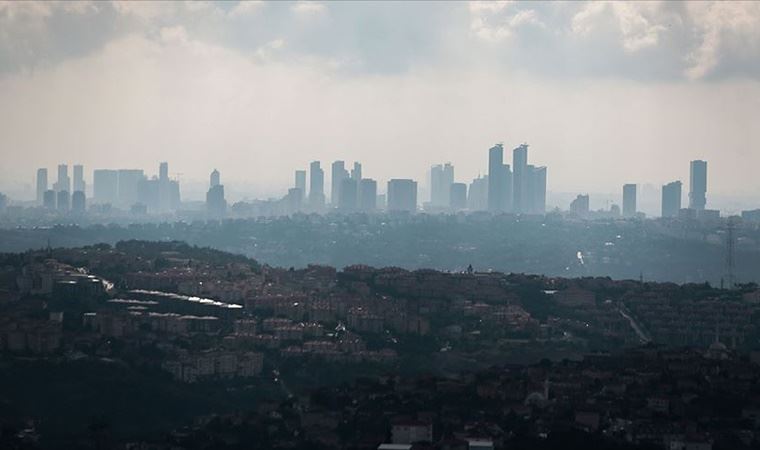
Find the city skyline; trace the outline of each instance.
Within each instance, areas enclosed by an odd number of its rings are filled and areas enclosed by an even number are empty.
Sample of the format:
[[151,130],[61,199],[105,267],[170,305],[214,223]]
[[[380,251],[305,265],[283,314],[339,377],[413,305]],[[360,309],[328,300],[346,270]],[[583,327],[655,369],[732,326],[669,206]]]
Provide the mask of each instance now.
[[[644,191],[649,188],[649,203],[643,208],[638,200],[639,183],[623,183],[622,196],[604,199],[604,207],[591,207],[590,194],[577,194],[566,208],[547,205],[547,167],[528,164],[528,144],[524,143],[513,149],[512,165],[504,164],[503,144],[499,143],[488,149],[487,173],[495,176],[478,176],[469,183],[457,181],[454,175],[455,168],[450,162],[432,165],[428,177],[428,198],[424,199],[425,190],[420,191],[417,180],[391,178],[384,192],[377,189],[377,180],[363,177],[362,163],[355,160],[350,171],[345,168],[345,160],[333,161],[331,165],[330,197],[324,196],[325,178],[320,161],[311,161],[309,171],[298,169],[294,171],[293,183],[284,196],[280,195],[278,214],[289,214],[297,212],[349,212],[397,211],[454,212],[458,211],[523,214],[542,214],[557,210],[567,210],[581,217],[621,217],[626,218],[655,217],[711,220],[736,213],[722,210],[708,200],[707,160],[692,160],[689,165],[688,199],[685,203],[681,179],[665,183],[660,190],[659,214],[651,214],[651,185],[643,185]],[[94,169],[91,192],[86,191],[82,164],[74,165],[74,185],[70,184],[67,164],[58,164],[57,180],[48,186],[47,168],[38,168],[36,174],[36,205],[68,213],[74,194],[78,195],[76,212],[86,212],[86,194],[93,194],[88,202],[98,207],[113,206],[130,209],[138,214],[175,212],[181,209],[181,191],[178,178],[170,179],[168,162],[160,162],[158,176],[148,177],[142,169]],[[217,168],[209,174],[209,189],[204,197],[209,217],[226,218],[228,201]],[[403,186],[403,201],[390,204],[391,185]]]
[[[509,149],[527,139],[541,164],[564,169],[549,176],[550,192],[618,192],[620,181],[631,172],[647,175],[638,182],[659,186],[673,178],[688,179],[682,161],[711,160],[712,193],[741,196],[760,194],[760,186],[749,181],[760,161],[757,99],[760,88],[752,45],[737,44],[751,39],[760,19],[757,3],[629,3],[501,3],[373,4],[363,9],[352,3],[211,4],[143,3],[1,4],[0,20],[10,39],[2,41],[3,62],[0,73],[1,148],[13,157],[13,166],[0,168],[0,190],[14,195],[34,193],[33,170],[59,162],[58,153],[87,167],[150,167],[160,158],[171,161],[185,184],[204,184],[210,166],[223,171],[228,186],[247,185],[261,197],[284,191],[290,184],[290,167],[304,167],[311,159],[362,161],[377,179],[400,177],[423,180],[432,161],[453,161],[462,180],[484,174],[478,151],[503,139]],[[359,42],[351,23],[372,18],[383,31],[401,29],[412,35],[372,46],[345,46],[341,42]],[[72,28],[93,30],[87,45],[71,37]],[[444,34],[423,24],[429,18],[448,33]],[[558,55],[564,56],[560,65],[548,64]],[[197,199],[206,194],[199,186]]]
[[497,450],[531,449],[746,450],[760,448],[760,53],[760,1],[528,1],[0,0],[0,378],[0,449]]

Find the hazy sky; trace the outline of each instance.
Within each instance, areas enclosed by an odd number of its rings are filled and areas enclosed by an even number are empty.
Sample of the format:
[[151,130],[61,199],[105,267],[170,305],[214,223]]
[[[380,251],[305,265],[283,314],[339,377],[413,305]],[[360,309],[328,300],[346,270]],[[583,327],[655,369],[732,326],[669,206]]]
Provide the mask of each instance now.
[[160,160],[169,160],[171,173],[181,173],[182,181],[206,180],[212,168],[218,168],[227,186],[251,186],[253,196],[272,194],[292,183],[292,171],[320,158],[328,174],[331,160],[362,161],[366,177],[414,177],[424,182],[430,164],[452,161],[458,181],[469,181],[486,168],[487,148],[501,140],[509,150],[523,141],[531,144],[531,163],[549,166],[549,190],[557,191],[617,192],[622,182],[655,183],[681,179],[688,185],[688,161],[696,158],[709,160],[709,190],[718,194],[760,194],[760,2],[522,3],[299,2],[295,3],[146,3],[0,2],[0,189],[13,190],[32,183],[36,167],[53,168],[60,162],[85,164],[88,182],[93,168],[139,167],[153,175]]

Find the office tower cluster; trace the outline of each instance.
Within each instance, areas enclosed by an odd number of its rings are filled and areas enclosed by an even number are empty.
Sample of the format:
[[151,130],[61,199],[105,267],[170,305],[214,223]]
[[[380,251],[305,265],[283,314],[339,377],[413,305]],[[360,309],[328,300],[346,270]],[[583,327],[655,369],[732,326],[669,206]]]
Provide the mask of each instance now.
[[[546,207],[547,170],[545,166],[538,167],[528,164],[528,144],[522,144],[513,150],[512,168],[509,164],[504,164],[504,152],[502,143],[489,148],[487,184],[487,209],[492,212],[513,212],[519,214],[544,214]],[[472,199],[471,203],[475,204],[479,203],[479,199]]]
[[[513,212],[525,214],[544,214],[546,207],[547,168],[528,164],[528,144],[523,144],[513,150],[514,169],[504,162],[502,143],[489,149],[488,174],[475,179],[469,184],[455,181],[455,167],[449,162],[433,165],[430,169],[430,201],[424,204],[425,211],[474,211]],[[328,209],[344,212],[360,211],[369,212],[384,208],[392,212],[415,212],[418,206],[418,183],[411,179],[392,179],[387,182],[385,194],[379,194],[376,180],[363,177],[361,163],[355,162],[349,171],[344,161],[339,160],[332,163],[330,169],[330,196],[328,205],[325,195],[325,176],[320,161],[313,161],[308,170],[295,170],[294,187],[289,189],[283,200],[288,212],[304,211],[313,212],[322,212]]]
[[295,170],[294,187],[289,189],[285,199],[286,208],[288,213],[303,211],[320,213],[325,212],[326,208],[343,212],[352,212],[356,211],[371,212],[377,208],[377,184],[375,180],[363,177],[362,165],[355,161],[350,171],[346,169],[345,162],[340,160],[332,163],[331,168],[331,179],[330,202],[328,206],[324,190],[324,172],[319,161],[313,161],[310,165],[308,173],[309,183],[308,195],[306,189],[307,172],[303,170]]
[[47,168],[38,168],[36,178],[36,203],[46,209],[63,213],[70,213],[81,214],[85,212],[86,208],[86,183],[84,179],[83,165],[73,165],[73,184],[70,177],[67,164],[59,164],[57,168],[57,180],[49,187],[48,172]]
[[430,201],[426,206],[426,210],[435,211],[440,211],[444,210],[453,211],[459,211],[468,209],[468,187],[466,183],[455,182],[454,171],[454,166],[450,163],[432,165],[430,172]]
[[[706,209],[707,201],[707,162],[702,160],[692,160],[690,164],[688,203],[688,208],[682,208],[683,186],[681,180],[674,180],[663,185],[661,189],[661,217],[666,218],[697,219],[710,220],[719,218],[719,211]],[[637,184],[624,184],[623,189],[623,204],[622,213],[623,217],[636,217],[640,214],[637,208]]]
[[[135,209],[156,212],[168,212],[178,210],[180,203],[179,182],[168,177],[168,165],[165,161],[159,165],[159,175],[148,179],[142,169],[97,169],[93,171],[92,182],[92,203],[100,205],[108,205],[131,210]],[[57,169],[57,179],[49,188],[48,168],[38,168],[36,179],[36,203],[44,208],[65,213],[70,212],[80,214],[87,210],[87,183],[84,176],[84,167],[80,165],[73,165],[73,179],[69,178],[68,165],[60,164]]]
[[93,171],[93,200],[96,204],[113,206],[140,212],[165,213],[176,211],[180,205],[180,188],[178,180],[170,179],[168,172],[168,162],[162,162],[159,166],[159,174],[150,178],[147,177],[142,169],[98,169]]

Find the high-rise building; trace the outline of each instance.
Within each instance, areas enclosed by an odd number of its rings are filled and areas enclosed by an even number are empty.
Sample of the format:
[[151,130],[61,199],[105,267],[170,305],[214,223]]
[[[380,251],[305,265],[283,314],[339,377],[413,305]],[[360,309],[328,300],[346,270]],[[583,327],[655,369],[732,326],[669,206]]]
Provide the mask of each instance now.
[[511,187],[512,174],[509,165],[503,164],[503,144],[498,144],[489,149],[488,182],[488,192],[487,196],[488,210],[492,212],[502,212],[511,210],[512,186]]
[[331,167],[331,197],[330,201],[333,206],[337,206],[339,200],[340,192],[341,185],[343,180],[349,177],[349,175],[345,168],[345,161],[334,161]]
[[155,176],[150,179],[146,178],[141,179],[138,184],[138,188],[137,197],[134,203],[130,207],[130,211],[133,205],[140,205],[134,210],[142,212],[143,211],[153,213],[157,213],[161,212],[160,184],[161,184],[160,180]]
[[93,171],[93,195],[95,203],[102,204],[116,204],[118,197],[118,171],[115,170],[99,169]]
[[470,185],[468,195],[468,209],[471,211],[486,211],[488,208],[488,191],[489,185],[487,176],[480,176],[474,179],[473,180]]
[[450,195],[451,185],[454,181],[454,167],[449,163],[444,164],[439,164],[431,167],[430,178],[431,205],[440,208],[449,207],[450,203]]
[[464,183],[452,183],[450,186],[450,195],[449,193],[450,204],[449,206],[452,210],[457,211],[463,210],[467,208],[467,185]]
[[306,170],[295,170],[295,183],[294,187],[300,190],[301,196],[301,203],[306,194]]
[[83,166],[78,164],[73,166],[73,182],[72,189],[74,193],[78,191],[85,192],[86,190],[86,184],[84,180],[83,171]]
[[38,205],[44,205],[44,195],[48,188],[48,173],[46,168],[40,168],[37,170],[36,185],[36,199]]
[[212,217],[220,218],[225,216],[226,212],[227,204],[224,193],[224,185],[219,184],[210,188],[207,193],[206,200],[207,212]]
[[159,180],[165,181],[169,181],[168,170],[168,162],[161,162],[159,166]]
[[71,209],[73,213],[77,214],[81,214],[85,213],[86,209],[86,196],[84,190],[77,190],[72,194],[71,199]]
[[354,211],[357,207],[358,201],[358,182],[351,178],[344,178],[342,181],[339,191],[338,207],[341,211],[348,212]]
[[361,180],[362,178],[362,165],[358,162],[354,162],[353,168],[350,175],[351,179],[356,180],[357,182]]
[[309,202],[310,208],[314,211],[321,211],[325,204],[324,185],[324,171],[321,169],[319,161],[313,161],[310,165],[310,175]]
[[707,179],[707,162],[702,160],[695,160],[690,162],[690,181],[689,204],[689,208],[700,211],[704,210],[706,205]]
[[377,208],[377,183],[375,180],[367,178],[363,178],[359,181],[358,198],[358,207],[360,211],[367,212],[374,212]]
[[675,181],[662,186],[662,216],[667,218],[678,217],[681,207],[682,185],[681,181]]
[[58,165],[58,169],[57,176],[58,174],[57,182],[53,184],[53,188],[56,192],[63,191],[70,191],[70,180],[68,174],[68,166],[65,164]]
[[120,169],[118,172],[118,194],[117,201],[119,205],[126,208],[130,207],[138,201],[138,194],[140,182],[144,180],[145,178],[143,170],[139,169]]
[[44,191],[43,200],[43,205],[45,209],[52,210],[56,210],[56,192],[51,189]]
[[527,185],[528,189],[528,205],[527,212],[534,214],[545,214],[546,210],[546,197],[547,175],[547,170],[545,166],[538,167],[528,166],[530,170],[528,172],[528,181]]
[[417,183],[410,179],[391,179],[387,185],[387,207],[388,211],[400,211],[415,212],[417,207]]
[[289,188],[285,200],[288,215],[299,211],[302,209],[303,193],[301,189],[297,187]]
[[512,190],[513,194],[513,211],[517,213],[524,213],[529,212],[528,204],[529,200],[529,171],[527,166],[528,156],[528,144],[522,144],[513,150],[513,186]]
[[637,210],[637,186],[634,184],[625,184],[623,187],[623,205],[622,212],[624,217],[635,217]]
[[224,187],[221,183],[220,174],[215,168],[210,175],[210,186],[206,196],[206,205],[208,216],[215,218],[221,218],[226,215],[227,205],[224,193]]
[[570,211],[575,214],[582,217],[587,216],[590,210],[590,200],[588,194],[584,195],[578,194],[576,199],[571,202],[570,207]]
[[168,173],[168,162],[161,162],[159,166],[159,176],[157,181],[158,201],[156,209],[160,212],[170,212],[179,209],[181,201],[180,198],[180,194],[179,181],[170,179]]
[[59,212],[68,212],[70,209],[70,196],[69,192],[65,190],[57,191],[57,199],[56,207]]

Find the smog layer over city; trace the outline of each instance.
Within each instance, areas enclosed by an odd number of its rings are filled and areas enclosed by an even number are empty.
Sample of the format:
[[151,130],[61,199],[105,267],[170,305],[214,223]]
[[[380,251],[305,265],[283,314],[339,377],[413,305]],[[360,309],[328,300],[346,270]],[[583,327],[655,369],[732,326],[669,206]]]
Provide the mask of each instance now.
[[0,449],[100,449],[133,450],[225,449],[494,450],[588,449],[741,450],[760,446],[760,2],[284,1],[0,1]]

